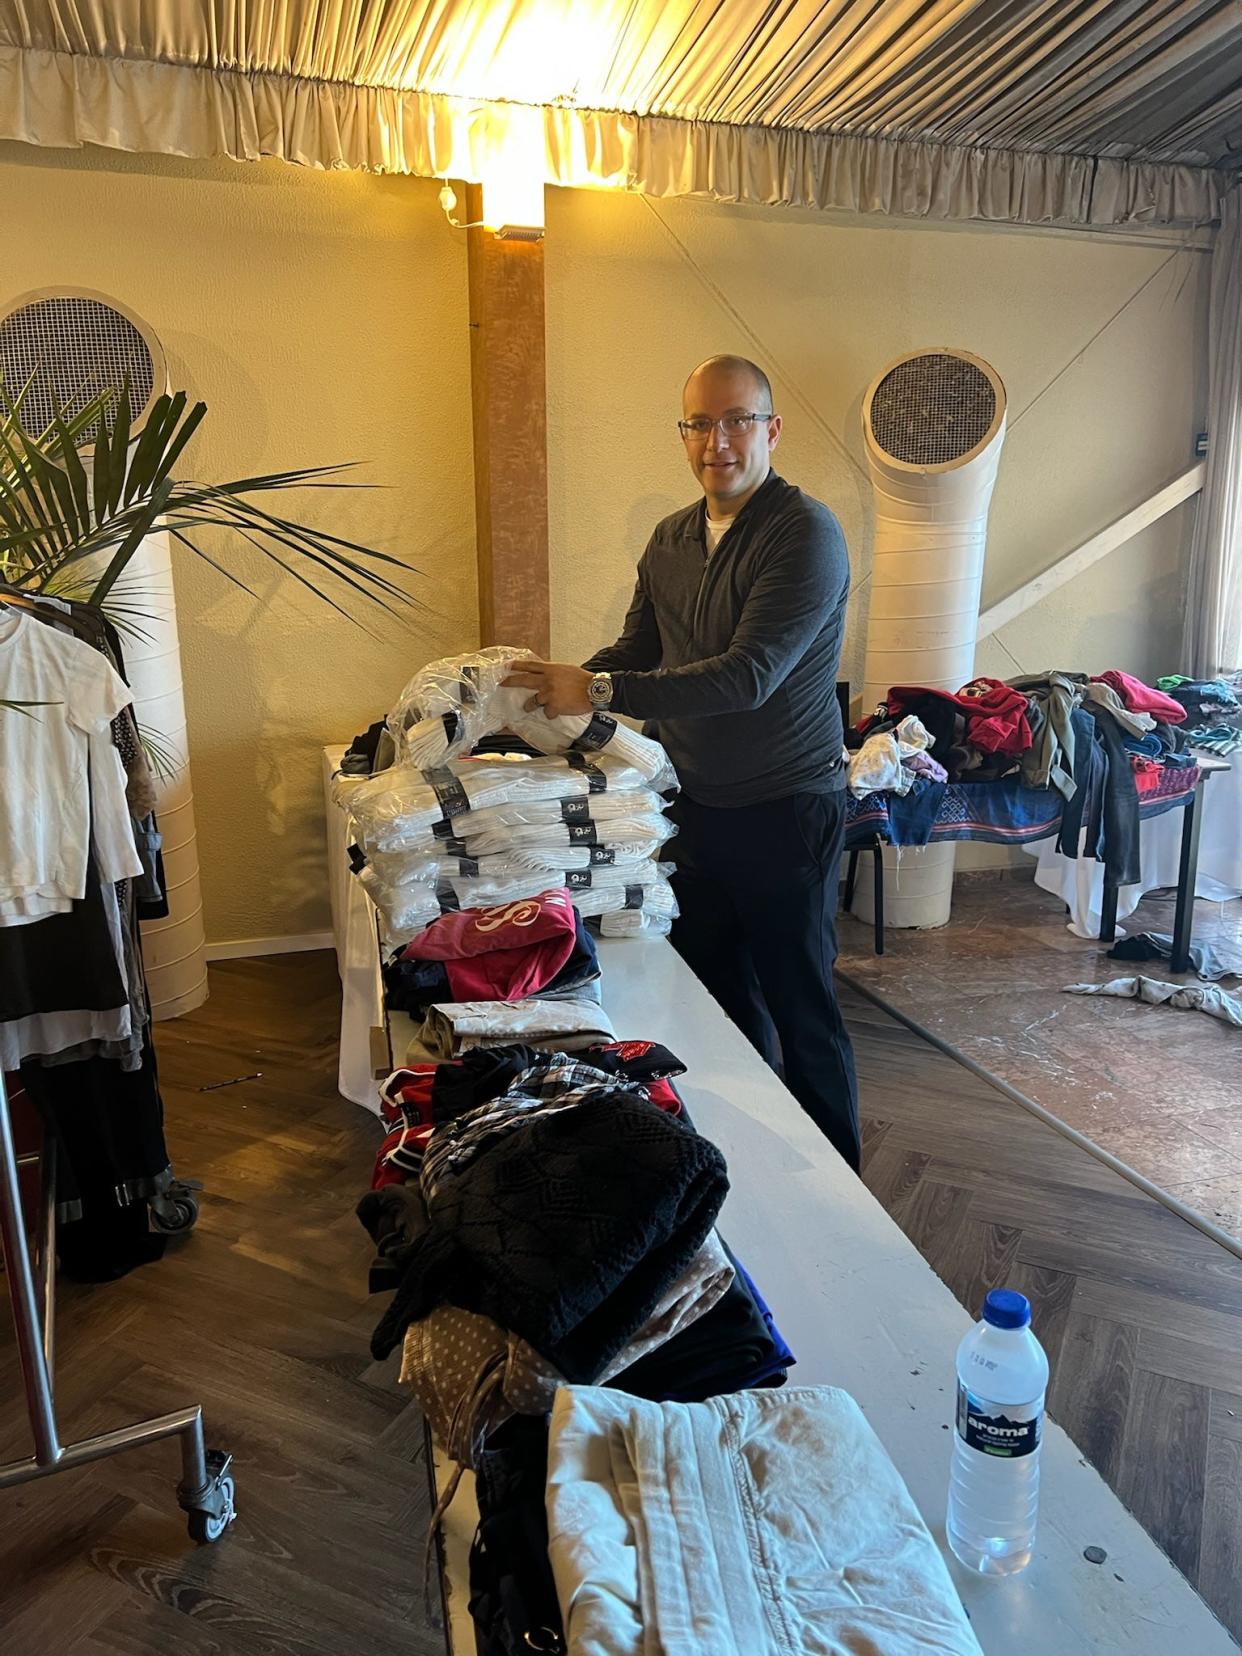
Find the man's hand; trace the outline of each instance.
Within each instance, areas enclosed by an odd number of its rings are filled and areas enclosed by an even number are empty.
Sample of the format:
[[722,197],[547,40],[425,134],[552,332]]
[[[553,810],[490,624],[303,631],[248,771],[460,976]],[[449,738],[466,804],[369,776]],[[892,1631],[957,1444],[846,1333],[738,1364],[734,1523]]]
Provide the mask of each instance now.
[[593,674],[575,665],[548,663],[537,661],[525,661],[503,681],[503,686],[531,689],[534,693],[525,705],[529,712],[541,707],[549,718],[590,713],[593,709],[588,690]]

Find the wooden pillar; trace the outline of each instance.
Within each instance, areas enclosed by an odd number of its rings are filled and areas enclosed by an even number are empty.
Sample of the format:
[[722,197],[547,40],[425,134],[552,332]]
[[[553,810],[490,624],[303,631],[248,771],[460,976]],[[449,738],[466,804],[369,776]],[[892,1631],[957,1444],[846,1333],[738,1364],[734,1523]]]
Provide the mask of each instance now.
[[[477,553],[481,643],[524,645],[546,656],[550,647],[546,434],[543,242],[500,239],[485,227],[467,230]],[[472,184],[466,189],[467,223],[482,218],[481,187]]]

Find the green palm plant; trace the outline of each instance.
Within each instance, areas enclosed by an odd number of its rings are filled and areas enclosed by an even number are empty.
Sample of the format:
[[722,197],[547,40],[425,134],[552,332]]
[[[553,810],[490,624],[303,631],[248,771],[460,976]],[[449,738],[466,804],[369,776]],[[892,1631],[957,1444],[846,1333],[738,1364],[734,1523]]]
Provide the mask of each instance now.
[[[352,595],[394,614],[416,602],[384,573],[385,568],[409,570],[399,559],[267,509],[260,501],[296,488],[335,489],[366,487],[342,480],[352,463],[268,473],[221,483],[199,483],[172,476],[208,408],[201,400],[188,409],[185,391],[159,397],[136,441],[131,441],[131,397],[128,383],[93,394],[76,413],[57,413],[46,429],[33,435],[21,423],[28,383],[10,400],[0,382],[0,579],[17,591],[79,597],[107,609],[118,580],[147,535],[158,528],[255,597],[241,577],[206,551],[197,538],[202,531],[225,531],[239,537],[343,615],[356,619],[339,599]],[[77,445],[96,426],[89,472]],[[113,600],[113,620],[122,625],[126,609]]]

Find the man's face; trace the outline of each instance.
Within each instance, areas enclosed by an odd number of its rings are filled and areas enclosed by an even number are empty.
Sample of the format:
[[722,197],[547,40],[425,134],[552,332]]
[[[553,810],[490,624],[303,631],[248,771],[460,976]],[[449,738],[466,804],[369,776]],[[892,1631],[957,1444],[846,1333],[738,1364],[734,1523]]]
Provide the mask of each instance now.
[[[781,420],[776,415],[771,420],[752,422],[741,435],[727,435],[717,423],[705,438],[685,438],[688,462],[704,493],[723,506],[744,503],[766,477],[771,453],[780,438]],[[683,399],[684,418],[718,421],[730,414],[770,413],[751,376],[744,372],[713,369],[694,375],[687,384]]]

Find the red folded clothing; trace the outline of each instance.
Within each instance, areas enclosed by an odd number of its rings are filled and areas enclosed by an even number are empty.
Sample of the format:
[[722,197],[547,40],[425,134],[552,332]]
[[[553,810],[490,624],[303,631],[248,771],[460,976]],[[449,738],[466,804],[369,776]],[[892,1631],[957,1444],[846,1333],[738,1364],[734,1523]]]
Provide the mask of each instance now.
[[389,1184],[406,1182],[412,1177],[416,1178],[421,1167],[422,1159],[433,1128],[428,1126],[400,1127],[386,1136],[377,1155],[371,1183],[371,1189],[379,1189]]
[[417,1067],[397,1070],[384,1082],[379,1094],[381,1115],[386,1124],[392,1127],[433,1125],[432,1094],[437,1065],[422,1065]]
[[890,689],[886,704],[891,715],[900,716],[909,706],[931,695],[945,701],[959,711],[967,721],[966,739],[982,751],[1006,755],[1020,755],[1031,747],[1032,735],[1026,715],[1027,697],[1001,681],[983,677],[972,681],[956,693],[916,686],[898,686]]
[[443,960],[453,1000],[518,1000],[547,988],[567,964],[575,948],[574,910],[568,890],[562,886],[531,898],[488,909],[469,909],[440,917],[406,945],[401,959]]
[[1157,689],[1147,685],[1132,676],[1116,670],[1109,670],[1102,674],[1093,676],[1093,681],[1106,683],[1114,689],[1129,711],[1148,713],[1161,722],[1173,725],[1183,722],[1187,716],[1187,710],[1181,703]]

